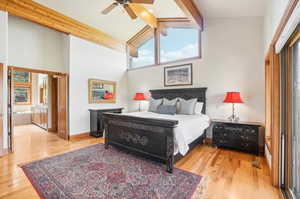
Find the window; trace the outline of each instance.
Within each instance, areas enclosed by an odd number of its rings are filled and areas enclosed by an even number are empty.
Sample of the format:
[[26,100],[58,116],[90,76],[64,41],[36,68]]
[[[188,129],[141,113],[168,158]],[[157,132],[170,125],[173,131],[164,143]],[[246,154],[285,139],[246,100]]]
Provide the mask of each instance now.
[[154,30],[149,26],[147,26],[127,42],[129,58],[129,68],[136,68],[145,66],[156,65],[169,62],[178,61],[190,58],[196,58],[200,57],[200,30],[195,27],[188,19],[184,19],[161,19],[158,24],[158,28]]
[[160,61],[161,63],[180,60],[189,58],[198,57],[199,57],[199,32],[197,29],[187,28],[169,28],[167,29],[167,33],[165,36],[161,34],[160,35]]
[[26,71],[19,71],[17,70],[13,72],[14,91],[14,100],[16,105],[30,105],[31,103],[32,84],[31,73]]
[[[280,99],[281,103],[280,112],[281,121],[280,126],[280,133],[279,137],[281,150],[280,156],[280,186],[287,197],[285,198],[300,198],[300,119],[299,121],[300,115],[300,25],[288,40],[288,42],[280,53],[280,68],[281,76],[280,87],[281,95]],[[272,72],[276,75],[278,73]]]
[[145,43],[140,46],[137,51],[137,57],[131,57],[131,67],[133,68],[141,66],[145,66],[154,65],[155,63],[155,55],[154,38],[152,38]]

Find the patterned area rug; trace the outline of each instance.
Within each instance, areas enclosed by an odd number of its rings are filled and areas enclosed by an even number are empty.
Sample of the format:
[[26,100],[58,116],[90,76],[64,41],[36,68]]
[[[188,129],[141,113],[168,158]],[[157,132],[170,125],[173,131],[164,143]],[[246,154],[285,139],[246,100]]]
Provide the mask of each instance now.
[[203,189],[202,182],[202,177],[179,169],[174,169],[173,174],[166,172],[165,165],[141,158],[117,149],[111,147],[106,151],[103,144],[98,144],[63,154],[27,164],[23,165],[22,168],[41,198],[50,199],[97,199],[95,198],[104,199],[188,199],[201,198]]

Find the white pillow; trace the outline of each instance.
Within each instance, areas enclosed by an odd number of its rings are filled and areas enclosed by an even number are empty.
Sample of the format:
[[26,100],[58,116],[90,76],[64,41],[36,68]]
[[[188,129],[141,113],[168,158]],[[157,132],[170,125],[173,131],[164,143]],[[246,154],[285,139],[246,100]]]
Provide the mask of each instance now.
[[202,102],[197,102],[195,108],[195,114],[200,115],[202,114],[202,111],[204,103]]
[[197,98],[190,99],[188,100],[182,99],[180,98],[179,102],[180,106],[179,104],[179,109],[177,113],[178,114],[189,115],[193,115],[195,114],[195,110],[197,99]]
[[163,105],[170,105],[175,106],[178,100],[177,98],[171,99],[173,100],[169,100],[165,98],[163,100]]
[[156,99],[156,100],[151,98],[149,102],[149,106],[148,111],[151,112],[156,112],[158,111],[158,107],[162,104],[163,99]]

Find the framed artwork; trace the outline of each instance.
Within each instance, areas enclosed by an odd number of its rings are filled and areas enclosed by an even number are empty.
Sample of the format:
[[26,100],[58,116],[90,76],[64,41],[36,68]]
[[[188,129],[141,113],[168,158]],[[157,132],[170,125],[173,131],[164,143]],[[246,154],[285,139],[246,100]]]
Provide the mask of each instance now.
[[17,105],[31,105],[32,103],[32,73],[27,71],[15,70],[14,70],[12,74],[13,74],[12,78],[14,85],[14,103]]
[[182,86],[191,85],[193,84],[193,80],[192,78],[193,76],[192,63],[188,64],[173,66],[165,67],[164,70],[164,84],[166,87],[171,86]]
[[105,103],[116,103],[116,82],[110,81],[101,80],[93,79],[89,79],[89,102],[90,104]]

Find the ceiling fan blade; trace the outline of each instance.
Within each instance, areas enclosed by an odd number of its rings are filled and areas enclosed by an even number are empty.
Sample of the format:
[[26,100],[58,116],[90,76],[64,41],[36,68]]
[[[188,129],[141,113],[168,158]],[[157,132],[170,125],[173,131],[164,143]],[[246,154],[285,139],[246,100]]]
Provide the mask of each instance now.
[[111,5],[104,9],[101,13],[105,15],[107,14],[111,11],[117,6],[118,6],[118,3],[112,3]]
[[134,11],[133,11],[131,7],[130,8],[128,4],[124,4],[123,6],[127,13],[131,18],[132,19],[136,19],[137,17],[137,16]]
[[130,3],[128,4],[131,9],[132,9],[135,14],[136,15],[143,20],[149,25],[153,28],[157,28],[157,20],[155,16],[145,8],[144,7],[139,5],[140,4]]
[[154,2],[154,0],[132,0],[129,2],[134,3],[148,4],[153,4]]

